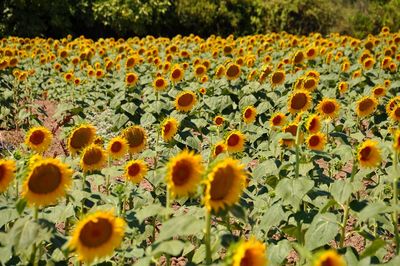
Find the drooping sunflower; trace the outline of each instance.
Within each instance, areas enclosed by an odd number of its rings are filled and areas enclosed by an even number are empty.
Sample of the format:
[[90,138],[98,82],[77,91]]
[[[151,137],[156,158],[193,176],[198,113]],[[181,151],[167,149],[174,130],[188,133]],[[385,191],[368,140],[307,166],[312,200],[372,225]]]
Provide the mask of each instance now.
[[81,156],[80,165],[83,171],[86,172],[91,171],[100,170],[105,166],[107,158],[107,154],[105,150],[99,146],[95,144],[91,144],[84,149]]
[[29,130],[25,138],[25,144],[30,148],[35,151],[39,153],[42,153],[48,149],[48,148],[51,144],[53,137],[52,133],[45,127],[41,126],[37,127],[34,127]]
[[123,157],[128,151],[128,144],[127,140],[119,136],[115,137],[109,141],[107,149],[108,154],[114,159],[118,159]]
[[78,127],[75,128],[70,135],[68,139],[68,149],[71,154],[74,154],[82,150],[93,142],[96,136],[96,128],[89,124],[87,125],[82,125]]
[[204,199],[204,203],[209,212],[213,211],[217,213],[220,210],[222,210],[235,204],[239,201],[241,195],[246,185],[246,174],[245,167],[237,160],[228,157],[216,163],[209,174],[207,179]]
[[384,97],[386,93],[386,88],[383,86],[377,86],[373,88],[372,92],[374,97],[379,98]]
[[80,221],[78,223],[72,233],[72,237],[68,244],[68,247],[75,252],[76,252],[80,261],[84,261],[90,263],[96,259],[100,259],[110,255],[114,252],[115,249],[119,247],[124,236],[125,228],[125,223],[123,219],[118,217],[115,217],[112,211],[99,211],[89,215]]
[[342,256],[337,253],[337,251],[333,250],[326,250],[316,255],[316,256],[313,262],[313,266],[346,266],[346,263]]
[[219,115],[218,115],[214,117],[214,121],[215,125],[220,126],[222,126],[225,120],[224,117],[223,117]]
[[305,111],[309,109],[310,108],[312,99],[309,91],[300,89],[301,90],[295,90],[290,96],[288,100],[288,109],[292,114]]
[[245,123],[250,124],[248,123],[253,123],[255,120],[257,115],[257,111],[255,107],[253,106],[248,106],[244,109],[242,116]]
[[200,154],[196,154],[192,151],[184,150],[174,157],[170,158],[167,167],[167,172],[166,179],[168,188],[171,193],[172,197],[178,197],[187,196],[192,193],[196,191],[198,186],[201,181],[204,169],[202,162],[202,158]]
[[174,66],[171,71],[170,76],[170,80],[174,83],[176,83],[182,80],[184,76],[184,70],[178,65],[174,65]]
[[213,148],[213,157],[215,157],[222,153],[226,152],[227,151],[227,147],[225,142],[224,141],[220,141],[216,143]]
[[279,127],[283,126],[286,122],[286,117],[284,113],[279,112],[274,114],[273,114],[269,122],[271,127]]
[[127,140],[129,148],[129,152],[132,154],[139,153],[145,148],[147,141],[147,135],[145,129],[140,126],[135,125],[127,128],[123,131],[123,137]]
[[175,118],[171,117],[164,120],[161,126],[161,133],[163,140],[167,142],[171,140],[175,135],[177,132],[179,125],[179,123]]
[[147,173],[148,169],[147,164],[142,160],[132,160],[128,162],[127,163],[125,167],[125,178],[131,181],[136,184],[140,183],[144,178]]
[[165,89],[168,85],[168,81],[162,77],[156,77],[153,82],[153,88],[157,91],[161,91],[165,90]]
[[14,178],[16,169],[16,165],[15,161],[11,160],[0,159],[0,193],[6,191],[10,183],[11,183]]
[[270,78],[270,82],[273,87],[280,85],[282,85],[285,81],[285,76],[286,76],[284,71],[280,70],[279,70],[272,73]]
[[341,94],[345,93],[348,89],[349,87],[348,83],[347,82],[343,82],[343,81],[338,84],[338,89]]
[[309,136],[307,139],[307,145],[309,149],[313,150],[322,151],[324,148],[327,140],[325,135],[323,133],[319,132],[309,135]]
[[377,100],[373,97],[369,96],[365,96],[358,100],[356,104],[356,114],[360,117],[364,117],[368,116],[373,113],[376,109],[378,104]]
[[378,142],[373,140],[366,140],[359,146],[357,154],[358,159],[358,163],[359,161],[361,167],[372,167],[370,168],[377,167],[381,162],[381,152],[378,146]]
[[321,120],[319,115],[317,114],[313,114],[307,119],[306,124],[306,129],[311,133],[317,133],[321,128]]
[[177,95],[177,96],[175,100],[175,106],[177,110],[184,112],[189,112],[197,102],[197,98],[196,94],[191,91],[184,91]]
[[333,119],[337,117],[340,108],[339,104],[336,99],[330,98],[325,98],[321,100],[317,107],[317,109],[320,114],[323,118],[328,118]]
[[246,138],[243,133],[237,130],[230,132],[227,137],[225,142],[227,147],[228,152],[242,152],[244,149],[244,144],[246,140]]
[[58,199],[65,196],[67,190],[71,185],[73,172],[68,165],[65,164],[55,158],[49,158],[43,159],[44,158],[36,160],[29,168],[29,172],[28,176],[24,182],[22,190],[22,197],[26,199],[29,204],[37,206],[45,206],[56,203]]
[[234,63],[230,63],[226,69],[225,74],[227,79],[230,80],[235,80],[239,77],[241,73],[241,69],[239,65]]
[[266,254],[266,245],[259,241],[254,237],[252,237],[246,241],[241,241],[235,245],[235,251],[233,257],[233,262],[232,266],[267,266],[268,262]]
[[132,72],[126,74],[125,81],[128,86],[133,86],[137,83],[139,78],[137,74]]

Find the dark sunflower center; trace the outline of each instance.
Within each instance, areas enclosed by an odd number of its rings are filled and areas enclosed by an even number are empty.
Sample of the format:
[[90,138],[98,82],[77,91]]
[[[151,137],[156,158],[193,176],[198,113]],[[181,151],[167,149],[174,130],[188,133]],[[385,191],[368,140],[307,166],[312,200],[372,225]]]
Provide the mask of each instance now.
[[140,146],[143,142],[145,137],[144,134],[141,129],[137,128],[132,128],[126,132],[125,137],[127,140],[130,147],[135,147]]
[[136,79],[137,78],[133,75],[128,75],[127,79],[128,83],[133,83]]
[[331,258],[329,257],[327,258],[323,261],[321,262],[321,266],[334,266],[338,265],[334,263],[336,262]]
[[217,125],[221,125],[223,123],[223,119],[221,117],[217,117],[215,121]]
[[374,94],[380,96],[378,95],[382,95],[384,91],[383,88],[378,88],[374,90]]
[[289,127],[285,129],[285,133],[290,133],[294,136],[296,136],[297,132],[297,127],[296,125],[293,125],[289,126]]
[[300,52],[296,54],[294,60],[294,61],[296,64],[302,62],[304,58],[304,57],[303,53]]
[[362,101],[359,105],[359,110],[362,112],[366,111],[370,108],[372,107],[373,103],[374,102],[370,99],[366,99]]
[[139,174],[141,169],[139,164],[135,163],[131,165],[128,168],[128,172],[129,176],[135,176]]
[[363,148],[360,152],[362,162],[363,161],[364,161],[368,160],[371,154],[372,150],[372,148],[370,147],[367,147]]
[[394,112],[395,115],[398,119],[400,116],[400,107],[397,107]]
[[315,118],[311,120],[309,126],[309,131],[312,131],[316,129],[318,123],[317,122],[317,118],[316,120]]
[[5,176],[6,172],[5,166],[4,165],[0,165],[0,183],[2,181]]
[[39,145],[39,144],[43,143],[43,142],[45,138],[45,134],[40,130],[35,130],[37,131],[34,131],[31,135],[29,139],[29,141],[35,145]]
[[185,160],[181,160],[176,163],[172,170],[172,179],[173,183],[177,186],[181,186],[185,184],[187,182],[191,175],[192,171],[191,166],[189,162]]
[[111,145],[111,152],[114,153],[118,153],[120,150],[121,152],[122,146],[121,142],[117,141],[115,142]]
[[245,114],[245,118],[250,118],[252,115],[252,110],[250,109],[246,109]]
[[28,184],[29,190],[37,194],[47,194],[52,192],[59,187],[62,181],[62,175],[60,169],[56,165],[50,164],[46,164],[38,166],[34,169],[29,179]]
[[164,86],[164,80],[163,79],[160,79],[156,80],[156,87],[159,87],[157,88],[162,87]]
[[85,246],[91,248],[99,247],[109,241],[112,235],[113,229],[112,224],[106,219],[102,218],[98,218],[97,221],[91,221],[85,224],[82,229],[79,236],[80,242]]
[[203,74],[204,72],[204,68],[203,67],[200,67],[196,68],[196,74],[199,75]]
[[318,145],[320,142],[320,140],[318,136],[312,136],[309,141],[309,145],[313,147]]
[[178,102],[179,105],[182,106],[188,106],[192,103],[193,99],[193,95],[192,95],[188,93],[185,94],[179,97]]
[[179,78],[181,74],[181,71],[179,69],[175,69],[172,73],[172,78],[175,79]]
[[219,168],[215,173],[213,181],[211,183],[211,187],[210,192],[211,200],[221,200],[225,198],[231,189],[232,186],[234,181],[235,175],[234,170],[231,166],[227,165],[229,166]]
[[306,80],[306,81],[304,85],[305,88],[308,89],[313,88],[315,85],[315,80],[313,79],[310,79]]
[[327,102],[322,105],[322,109],[323,113],[327,114],[331,114],[331,113],[335,112],[336,108],[335,104],[334,103],[329,101],[330,102]]
[[71,138],[70,143],[71,147],[75,148],[76,149],[81,149],[90,144],[90,140],[92,135],[92,131],[88,128],[81,128],[76,131],[73,134]]
[[239,67],[235,65],[230,66],[227,70],[226,75],[230,77],[236,77],[234,76],[238,75],[239,71]]
[[275,84],[280,84],[278,83],[282,82],[283,78],[283,73],[279,72],[278,73],[274,73],[272,77],[272,83]]
[[83,161],[85,165],[92,165],[96,164],[101,161],[103,155],[100,149],[98,148],[93,148],[84,153],[83,160]]
[[168,134],[170,132],[171,128],[171,123],[168,122],[164,127],[164,134]]
[[227,142],[229,146],[235,146],[239,143],[240,139],[240,137],[236,134],[231,134],[233,135],[229,136],[228,141],[229,142]]
[[277,115],[279,116],[275,116],[273,119],[273,124],[275,125],[279,125],[280,124],[282,120],[281,116]]
[[299,94],[295,94],[291,102],[291,107],[296,110],[302,109],[307,103],[307,98],[305,94],[303,93],[297,93]]
[[241,261],[240,264],[240,266],[254,266],[257,264],[255,264],[256,262],[253,257],[253,256],[252,252],[253,253],[251,249],[247,249],[245,252],[244,256]]
[[224,150],[222,145],[217,145],[215,149],[215,155],[217,155],[223,152],[223,150]]

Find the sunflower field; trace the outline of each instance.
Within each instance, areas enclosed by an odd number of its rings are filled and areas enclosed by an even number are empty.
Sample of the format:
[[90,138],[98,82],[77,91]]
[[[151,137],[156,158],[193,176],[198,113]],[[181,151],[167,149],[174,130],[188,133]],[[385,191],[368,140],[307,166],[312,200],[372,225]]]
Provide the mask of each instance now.
[[400,101],[400,35],[384,27],[379,34],[360,39],[335,33],[325,36],[318,33],[302,36],[280,33],[225,38],[213,35],[207,38],[192,35],[169,38],[88,39],[84,37],[56,39],[3,37],[0,43],[0,265],[224,265],[243,266],[288,265],[338,266],[351,265],[400,265],[399,205]]

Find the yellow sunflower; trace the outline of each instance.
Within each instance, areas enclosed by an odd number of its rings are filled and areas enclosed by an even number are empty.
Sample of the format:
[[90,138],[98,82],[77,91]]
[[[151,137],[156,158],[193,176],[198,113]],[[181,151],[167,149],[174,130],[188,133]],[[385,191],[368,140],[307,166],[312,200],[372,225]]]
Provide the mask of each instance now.
[[206,70],[207,70],[205,66],[201,64],[199,64],[195,66],[194,73],[195,77],[200,78],[206,74]]
[[400,152],[400,130],[396,130],[394,134],[394,139],[393,148],[394,148],[396,152]]
[[336,99],[330,98],[325,98],[321,100],[317,107],[317,109],[320,114],[323,118],[328,118],[333,119],[337,117],[340,108],[339,104]]
[[30,148],[35,151],[39,153],[42,153],[46,151],[51,144],[53,137],[52,133],[45,127],[41,126],[37,127],[34,127],[29,130],[25,138],[25,144]]
[[216,116],[215,116],[213,120],[214,120],[215,125],[219,126],[223,125],[223,124],[225,120],[222,116],[218,115]]
[[58,199],[65,196],[67,190],[71,185],[73,172],[68,165],[65,164],[55,158],[48,158],[44,159],[37,159],[29,168],[29,173],[23,185],[22,192],[22,197],[26,199],[29,204],[37,206],[45,206],[56,203]]
[[230,80],[235,80],[239,77],[241,73],[241,69],[239,65],[234,63],[230,63],[226,69],[225,74],[227,79]]
[[312,265],[315,266],[346,266],[346,263],[342,256],[337,253],[337,251],[333,250],[326,250],[317,255],[314,260]]
[[322,151],[324,148],[327,140],[325,135],[323,133],[319,132],[309,135],[309,136],[307,139],[307,145],[309,149],[313,150]]
[[174,83],[176,83],[182,80],[184,76],[184,70],[178,65],[174,65],[174,66],[171,71],[170,76],[170,80]]
[[175,135],[177,132],[179,125],[179,123],[175,118],[171,117],[164,120],[161,126],[161,133],[163,140],[167,142],[171,140]]
[[283,113],[277,112],[279,113],[276,113],[271,117],[269,122],[271,127],[278,127],[283,126],[286,122],[286,117]]
[[393,110],[395,107],[395,106],[400,104],[400,96],[396,96],[394,97],[388,101],[388,102],[385,107],[386,111],[386,112],[389,116],[390,114]]
[[356,106],[356,114],[360,117],[364,117],[368,116],[374,112],[377,107],[378,103],[376,99],[373,97],[369,96],[365,96],[357,101]]
[[232,266],[266,266],[268,263],[266,253],[266,245],[259,241],[254,237],[252,237],[248,240],[243,242],[243,240],[238,243],[233,256],[233,262]]
[[396,122],[400,121],[400,105],[395,105],[395,106],[391,112],[389,113],[389,117],[394,121],[398,121]]
[[128,144],[127,140],[119,136],[117,136],[110,140],[110,141],[108,144],[107,151],[110,156],[114,159],[118,159],[123,157],[128,151]]
[[127,163],[125,167],[125,172],[124,174],[126,178],[136,184],[141,182],[144,178],[147,173],[148,169],[147,165],[146,164],[143,160],[132,160],[128,162]]
[[243,133],[237,130],[236,130],[229,133],[226,139],[226,143],[228,152],[242,152],[244,149],[244,144],[246,140],[246,138]]
[[174,157],[170,158],[170,159],[167,165],[167,172],[166,179],[168,188],[171,193],[172,197],[178,197],[187,196],[192,193],[196,191],[199,184],[201,180],[203,174],[204,168],[202,164],[202,159],[201,155],[196,154],[193,152],[186,150],[184,150]]
[[253,123],[255,121],[257,114],[256,108],[252,106],[249,106],[245,108],[243,112],[243,119],[245,123],[250,124],[248,123]]
[[207,179],[204,199],[204,203],[209,212],[213,211],[217,213],[219,211],[236,204],[239,200],[246,185],[246,174],[245,167],[237,160],[230,158],[226,158],[216,163],[209,174]]
[[137,74],[130,72],[132,73],[127,73],[125,79],[126,84],[129,86],[133,86],[137,83],[139,78]]
[[384,96],[385,96],[386,92],[386,88],[383,86],[377,86],[373,88],[372,92],[374,97],[376,98],[380,98]]
[[304,80],[302,84],[302,87],[306,90],[311,92],[315,90],[317,88],[318,84],[318,80],[316,78],[312,77],[308,77],[305,79]]
[[319,115],[317,114],[313,114],[307,119],[306,124],[306,129],[311,133],[317,133],[321,128],[321,120]]
[[107,154],[105,150],[99,146],[95,144],[91,144],[84,149],[81,156],[80,165],[83,171],[86,172],[98,170],[100,170],[105,166],[107,158]]
[[282,85],[285,81],[285,76],[286,76],[284,71],[280,70],[273,72],[270,78],[270,82],[273,87],[280,85]]
[[184,112],[189,112],[197,102],[197,98],[196,94],[191,91],[184,91],[177,95],[177,96],[175,100],[175,106],[177,110]]
[[358,160],[362,168],[363,167],[376,167],[380,165],[381,161],[381,152],[378,146],[378,142],[376,141],[370,140],[366,140],[359,146],[357,154]]
[[226,152],[227,151],[227,147],[225,142],[224,141],[220,141],[214,145],[213,150],[213,157],[215,157],[222,153]]
[[6,191],[9,185],[15,177],[16,165],[15,161],[11,160],[0,159],[0,193]]
[[112,211],[99,211],[85,217],[85,218],[78,222],[72,233],[72,237],[68,243],[68,247],[78,254],[78,260],[90,263],[96,259],[100,259],[112,255],[115,249],[119,247],[124,236],[125,227],[125,223],[123,219],[118,217],[115,217]]
[[165,90],[165,89],[168,85],[168,81],[162,77],[156,77],[154,81],[153,82],[153,88],[157,91],[161,91]]
[[299,89],[301,90],[295,90],[291,95],[288,100],[288,109],[292,114],[305,111],[309,109],[310,108],[312,99],[309,91]]
[[82,125],[78,127],[75,128],[70,135],[68,139],[68,149],[71,154],[74,154],[82,150],[87,146],[94,142],[96,135],[96,129],[94,126],[87,124],[89,125]]
[[343,82],[343,81],[338,84],[338,89],[341,94],[345,93],[348,89],[349,87],[348,83],[347,82]]
[[129,148],[129,152],[132,154],[139,153],[145,148],[147,141],[147,135],[145,129],[140,126],[135,126],[137,125],[126,128],[123,132],[123,137],[127,140]]

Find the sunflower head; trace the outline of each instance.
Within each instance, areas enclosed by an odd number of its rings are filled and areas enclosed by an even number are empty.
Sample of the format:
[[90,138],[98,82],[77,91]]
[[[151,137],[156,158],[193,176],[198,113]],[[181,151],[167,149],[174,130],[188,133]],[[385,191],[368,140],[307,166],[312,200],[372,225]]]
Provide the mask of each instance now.
[[358,162],[359,162],[361,167],[364,167],[371,168],[379,166],[381,162],[381,152],[378,146],[378,142],[377,141],[369,140],[364,141],[359,147],[357,152]]
[[244,146],[246,139],[243,133],[239,131],[235,130],[235,131],[230,132],[227,137],[225,142],[227,147],[228,152],[241,152],[244,150]]
[[118,159],[123,157],[128,151],[128,142],[123,138],[119,136],[117,136],[110,140],[110,141],[108,144],[107,151],[110,156],[115,159]]
[[320,114],[323,118],[328,118],[332,119],[337,117],[340,108],[339,104],[336,99],[330,98],[325,98],[321,100],[317,107],[317,109]]
[[348,83],[347,82],[343,82],[343,81],[338,84],[338,89],[341,94],[345,93],[348,89],[349,87]]
[[308,91],[313,91],[317,88],[318,84],[318,80],[316,78],[312,77],[306,77],[308,78],[304,79],[303,84],[302,84],[304,89]]
[[232,64],[229,64],[225,72],[225,74],[228,80],[235,80],[239,77],[241,73],[241,69],[239,65],[234,63],[230,63]]
[[68,244],[69,248],[77,254],[80,261],[84,261],[90,263],[96,259],[103,258],[112,254],[116,248],[118,248],[122,241],[125,229],[125,221],[121,218],[115,217],[112,211],[105,212],[103,211],[99,211],[89,215],[78,222],[72,233],[72,237]]
[[374,87],[372,91],[373,96],[376,98],[380,98],[385,96],[386,92],[386,87],[381,85]]
[[243,111],[243,119],[245,123],[250,124],[248,123],[253,123],[255,120],[257,115],[257,111],[255,107],[251,106],[247,106]]
[[167,142],[173,139],[173,138],[176,134],[179,126],[179,123],[175,118],[171,117],[166,119],[162,122],[161,129],[161,133],[163,140]]
[[140,126],[135,126],[137,125],[126,128],[123,132],[123,137],[127,140],[129,148],[128,148],[130,153],[132,154],[139,153],[145,148],[147,141],[147,135],[145,129]]
[[276,86],[281,85],[285,82],[285,76],[286,76],[284,71],[280,70],[276,71],[271,74],[270,81],[272,86]]
[[316,132],[318,133],[314,133],[308,136],[307,141],[306,140],[308,148],[312,150],[322,151],[324,149],[327,139],[326,141],[326,136],[322,133],[320,132]]
[[45,127],[39,126],[41,127],[34,127],[29,130],[25,138],[25,144],[31,149],[39,153],[42,153],[48,149],[48,148],[51,144],[53,137],[52,133]]
[[270,119],[269,123],[271,128],[274,127],[279,127],[283,126],[286,122],[286,117],[284,113],[279,112],[274,114],[273,114]]
[[217,213],[221,210],[223,210],[237,203],[246,185],[246,172],[244,166],[237,160],[228,157],[218,161],[213,167],[207,178],[204,200],[204,203],[208,211]]
[[0,193],[6,191],[9,185],[15,177],[16,165],[15,161],[11,160],[0,159]]
[[219,115],[218,115],[216,116],[215,116],[213,120],[214,120],[214,124],[217,126],[222,126],[225,120],[224,117],[223,117]]
[[374,112],[377,107],[378,103],[376,99],[373,97],[369,96],[365,96],[357,101],[356,106],[356,114],[360,117],[364,117],[368,116]]
[[131,160],[126,164],[125,169],[125,178],[131,181],[136,184],[140,183],[144,178],[147,173],[148,169],[147,164],[142,160]]
[[394,148],[396,152],[400,152],[400,130],[396,130],[394,133],[394,139],[393,148]]
[[310,92],[306,90],[295,90],[291,95],[288,100],[288,109],[292,114],[305,111],[309,109],[310,108],[312,99],[310,95]]
[[106,162],[107,158],[107,154],[105,150],[99,146],[95,144],[91,144],[84,149],[81,156],[80,165],[84,172],[99,170],[101,170],[104,166]]
[[313,266],[339,266],[346,266],[346,263],[342,256],[338,254],[335,250],[326,250],[317,254],[313,261]]
[[245,265],[254,266],[259,266],[268,265],[266,253],[266,245],[259,241],[254,237],[252,237],[248,240],[243,240],[238,243],[234,245],[233,257],[232,258],[233,261],[232,266],[241,266]]
[[396,121],[400,121],[400,105],[395,105],[395,106],[389,114],[389,116],[392,120],[398,122]]
[[227,151],[226,143],[224,141],[220,141],[214,145],[213,149],[212,153],[213,151],[213,157],[215,157]]
[[166,179],[168,188],[171,193],[172,197],[177,197],[188,196],[196,191],[201,180],[203,174],[204,168],[202,164],[202,159],[201,155],[196,154],[193,152],[187,150],[183,150],[183,151],[174,157],[170,158],[170,159],[167,165],[167,174]]
[[82,125],[78,127],[75,128],[71,133],[68,139],[68,149],[71,154],[74,154],[82,150],[87,146],[94,142],[96,135],[96,128],[89,124],[87,125]]
[[171,71],[170,76],[170,80],[174,83],[176,83],[182,80],[184,76],[184,69],[183,69],[178,65],[174,65],[174,66]]
[[319,115],[317,114],[313,114],[307,119],[306,124],[306,129],[311,133],[317,133],[321,128],[321,120]]
[[126,74],[125,81],[128,86],[133,86],[138,82],[138,78],[139,79],[137,74],[132,72]]
[[54,158],[49,158],[45,159],[39,159],[30,166],[28,176],[23,184],[22,197],[26,199],[29,204],[37,206],[45,206],[56,203],[59,198],[65,196],[67,190],[71,185],[73,171],[65,164]]
[[184,112],[189,112],[197,102],[197,98],[196,94],[191,91],[184,91],[177,95],[177,96],[175,100],[175,106],[177,110]]
[[157,91],[161,91],[165,90],[168,85],[168,81],[162,77],[156,77],[153,82],[153,88]]

